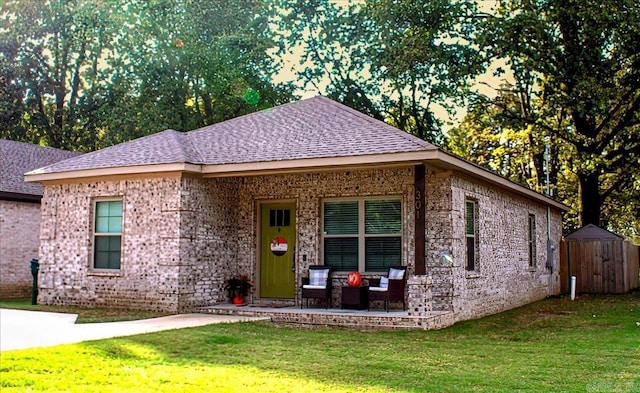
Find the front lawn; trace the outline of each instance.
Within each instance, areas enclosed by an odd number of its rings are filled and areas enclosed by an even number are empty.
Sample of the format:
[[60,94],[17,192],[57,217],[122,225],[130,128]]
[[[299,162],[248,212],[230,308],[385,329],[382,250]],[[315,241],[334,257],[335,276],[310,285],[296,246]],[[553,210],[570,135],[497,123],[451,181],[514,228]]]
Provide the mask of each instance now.
[[579,297],[573,302],[565,298],[550,299],[497,315],[473,321],[468,321],[440,331],[401,331],[365,332],[334,328],[299,328],[260,323],[223,324],[41,349],[2,352],[0,364],[1,392],[48,391],[93,392],[427,392],[513,391],[568,392],[640,391],[640,292],[621,296]]
[[162,312],[142,311],[118,309],[94,308],[70,306],[53,306],[36,304],[32,306],[30,298],[20,298],[16,299],[0,299],[0,308],[16,309],[38,311],[78,314],[77,323],[91,323],[106,322],[123,321],[144,319],[170,315],[170,313]]

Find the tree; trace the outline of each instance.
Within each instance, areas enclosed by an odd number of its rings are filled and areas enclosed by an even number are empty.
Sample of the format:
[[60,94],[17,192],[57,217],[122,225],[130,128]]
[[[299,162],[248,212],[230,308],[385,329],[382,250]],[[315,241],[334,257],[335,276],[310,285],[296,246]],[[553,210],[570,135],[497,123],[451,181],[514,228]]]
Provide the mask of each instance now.
[[[508,91],[495,98],[496,104],[488,106],[484,101],[472,106],[470,111],[460,125],[449,131],[446,148],[453,153],[476,163],[516,182],[527,186],[540,192],[544,192],[546,188],[546,171],[545,150],[538,145],[536,138],[537,134],[532,127],[528,127],[520,122],[502,117],[500,107],[506,107],[512,110],[516,110],[513,106],[519,106],[518,98]],[[553,189],[557,188],[553,182]],[[539,160],[543,161],[538,165]]]
[[111,10],[108,4],[100,2],[61,1],[14,0],[5,2],[0,8],[0,17],[2,21],[0,63],[5,81],[3,85],[3,97],[11,96],[14,100],[12,120],[3,130],[3,136],[35,142],[41,140],[49,146],[71,149],[83,144],[78,131],[82,92],[97,81],[89,75],[96,74],[100,58],[111,48],[114,33],[109,29]]
[[0,90],[0,117],[6,120],[1,131],[3,137],[77,150],[92,150],[169,128],[185,131],[288,101],[292,95],[290,86],[271,82],[279,66],[269,52],[275,46],[269,28],[270,8],[267,2],[260,0],[244,0],[202,3],[192,0],[70,0],[11,0],[0,5]]
[[375,22],[376,28],[369,54],[372,68],[379,74],[378,78],[390,87],[383,95],[382,99],[392,124],[417,136],[437,144],[442,144],[441,124],[433,112],[433,105],[439,105],[450,111],[454,111],[454,105],[464,102],[467,89],[474,76],[483,70],[483,55],[476,45],[472,45],[477,33],[477,25],[481,18],[474,1],[428,0],[369,0],[366,6],[366,13]]
[[[486,97],[473,104],[461,124],[448,132],[447,149],[453,153],[478,164],[514,181],[542,193],[546,193],[557,198],[570,207],[570,212],[563,219],[564,230],[568,232],[578,228],[577,219],[579,208],[577,202],[577,181],[570,171],[567,163],[575,152],[570,145],[545,130],[523,121],[513,114],[529,113],[538,110],[539,103],[535,96],[523,94],[525,90],[517,89],[513,86],[524,84],[516,82],[512,85],[503,85],[496,98],[490,99]],[[568,121],[557,118],[546,118],[547,123],[551,124],[555,121]]]
[[[537,100],[535,110],[523,112],[502,106],[503,115],[526,123],[564,141],[573,153],[566,164],[577,177],[579,186],[580,224],[600,224],[614,219],[612,208],[616,205],[613,198],[626,190],[638,188],[636,173],[640,167],[640,43],[640,4],[632,0],[589,1],[575,0],[512,0],[501,2],[493,18],[488,18],[481,44],[494,50],[491,56],[507,60],[507,65],[520,80],[527,80],[526,74],[534,81],[532,93]],[[548,119],[561,119],[552,123]]]
[[295,53],[301,53],[298,63],[292,67],[301,90],[312,89],[361,112],[380,120],[385,120],[383,109],[376,98],[380,93],[380,83],[371,67],[371,61],[368,52],[372,43],[371,39],[377,26],[362,11],[361,4],[356,2],[337,2],[329,0],[282,0],[277,4],[281,17],[277,19],[280,42],[279,56],[284,57],[291,56]]

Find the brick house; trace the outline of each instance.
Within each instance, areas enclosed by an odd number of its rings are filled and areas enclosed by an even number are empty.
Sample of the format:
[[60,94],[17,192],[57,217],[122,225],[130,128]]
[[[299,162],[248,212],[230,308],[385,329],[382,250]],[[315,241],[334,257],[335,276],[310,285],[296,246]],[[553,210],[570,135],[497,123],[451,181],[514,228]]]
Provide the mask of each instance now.
[[32,288],[32,278],[29,261],[38,257],[39,243],[40,211],[40,201],[44,189],[39,183],[24,183],[24,173],[77,155],[73,152],[8,140],[0,139],[0,298],[13,298],[29,296]]
[[553,248],[561,238],[561,216],[564,205],[449,154],[424,141],[319,95],[185,133],[168,130],[61,162],[27,174],[27,180],[44,183],[40,257],[40,298],[41,303],[107,306],[183,312],[228,301],[223,282],[232,275],[248,274],[255,282],[250,301],[256,304],[300,304],[300,283],[309,265],[333,265],[334,304],[340,305],[340,287],[349,271],[359,270],[365,278],[378,277],[394,265],[407,265],[409,313],[437,310],[454,312],[456,321],[494,313],[559,293],[558,254]]

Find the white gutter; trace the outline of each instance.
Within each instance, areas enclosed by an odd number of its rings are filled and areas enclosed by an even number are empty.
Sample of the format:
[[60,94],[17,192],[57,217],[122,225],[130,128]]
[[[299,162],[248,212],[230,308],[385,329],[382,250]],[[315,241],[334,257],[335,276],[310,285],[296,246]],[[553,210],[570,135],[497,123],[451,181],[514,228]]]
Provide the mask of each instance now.
[[25,174],[25,182],[36,182],[124,175],[149,174],[160,174],[170,172],[180,172],[200,174],[207,178],[214,177],[253,176],[286,173],[299,173],[315,171],[393,167],[408,165],[415,165],[423,163],[458,171],[478,177],[486,181],[530,198],[563,211],[567,211],[568,207],[555,200],[493,173],[477,165],[439,150],[434,149],[409,152],[301,159],[257,162],[201,165],[197,164],[178,163],[102,168],[50,173],[41,173],[37,170]]
[[173,163],[169,164],[162,164],[133,166],[115,167],[90,169],[48,173],[43,173],[38,170],[27,172],[24,176],[24,182],[36,182],[60,180],[101,177],[108,176],[163,173],[172,172],[201,173],[201,166],[187,163]]

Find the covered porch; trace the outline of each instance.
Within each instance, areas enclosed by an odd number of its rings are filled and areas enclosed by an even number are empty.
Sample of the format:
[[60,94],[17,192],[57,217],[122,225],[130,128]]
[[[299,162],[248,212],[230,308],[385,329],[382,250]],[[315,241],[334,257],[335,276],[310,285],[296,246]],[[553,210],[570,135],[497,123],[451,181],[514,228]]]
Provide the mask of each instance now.
[[227,303],[221,303],[210,306],[197,308],[199,312],[221,315],[232,315],[270,318],[271,322],[287,324],[335,326],[362,329],[398,329],[425,330],[440,329],[452,325],[455,321],[454,311],[434,311],[432,307],[432,298],[431,289],[433,282],[432,277],[423,275],[418,276],[414,275],[409,277],[407,281],[407,290],[405,295],[406,311],[394,304],[396,308],[391,308],[387,311],[380,307],[368,309],[330,308],[319,307],[317,302],[311,307],[300,307],[302,299],[281,302],[256,300],[255,302],[242,305],[235,305]]

